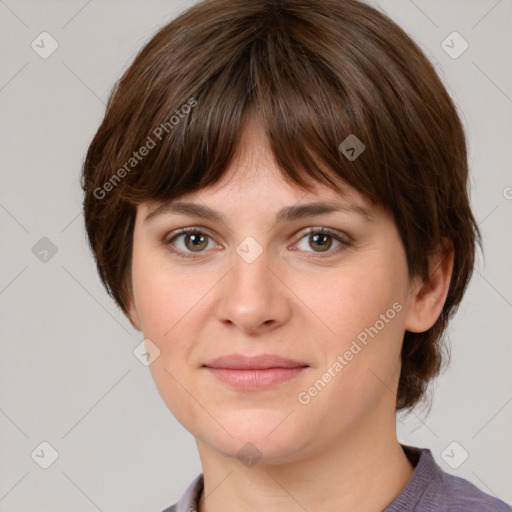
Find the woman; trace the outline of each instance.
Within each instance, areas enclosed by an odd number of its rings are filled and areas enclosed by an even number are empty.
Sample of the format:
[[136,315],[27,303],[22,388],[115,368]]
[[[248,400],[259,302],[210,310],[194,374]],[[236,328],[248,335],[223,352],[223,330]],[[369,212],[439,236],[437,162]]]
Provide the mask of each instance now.
[[470,208],[467,189],[468,172],[465,137],[454,104],[427,59],[406,34],[386,16],[357,0],[309,0],[273,1],[211,0],[195,5],[159,31],[140,52],[111,95],[106,115],[87,153],[83,169],[84,211],[89,239],[103,284],[145,339],[145,354],[158,390],[169,409],[196,440],[203,470],[169,512],[239,510],[434,511],[506,511],[509,506],[466,481],[441,471],[429,450],[401,445],[396,438],[396,411],[411,409],[426,397],[427,385],[440,371],[442,336],[465,291],[472,272],[479,231]]

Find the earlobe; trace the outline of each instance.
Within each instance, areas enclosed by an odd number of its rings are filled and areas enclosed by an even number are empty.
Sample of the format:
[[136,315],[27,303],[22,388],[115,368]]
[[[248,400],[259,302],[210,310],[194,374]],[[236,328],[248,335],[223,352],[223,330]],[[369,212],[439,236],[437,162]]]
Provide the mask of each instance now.
[[428,281],[416,281],[411,293],[410,304],[407,314],[405,326],[406,330],[417,333],[424,332],[431,328],[436,322],[442,311],[450,285],[454,261],[454,252],[453,245],[450,241],[443,250],[438,250],[432,257],[430,263],[430,273]]

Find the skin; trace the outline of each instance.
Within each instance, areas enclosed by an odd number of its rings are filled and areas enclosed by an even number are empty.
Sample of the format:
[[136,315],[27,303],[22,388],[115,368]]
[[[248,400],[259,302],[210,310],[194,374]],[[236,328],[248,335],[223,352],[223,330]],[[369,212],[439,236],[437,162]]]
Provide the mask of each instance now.
[[[200,512],[280,510],[380,511],[392,502],[408,482],[414,469],[401,449],[396,436],[395,402],[400,370],[400,350],[405,330],[422,333],[436,322],[445,300],[453,265],[453,253],[441,254],[432,264],[431,282],[409,281],[405,251],[392,216],[348,186],[344,195],[315,182],[307,193],[282,179],[262,132],[256,123],[248,122],[238,152],[221,183],[179,199],[211,207],[225,215],[227,223],[168,212],[144,222],[145,215],[158,205],[148,202],[138,206],[134,234],[132,269],[133,298],[130,310],[131,324],[160,349],[160,356],[149,366],[160,395],[173,415],[195,437],[203,469],[205,488],[199,505]],[[217,380],[203,365],[210,359],[232,353],[281,355],[310,365],[294,379],[264,390],[238,391]],[[371,326],[397,302],[403,307],[306,405],[296,399],[326,372],[363,329]],[[365,207],[376,216],[371,223],[352,213],[338,212],[275,224],[274,215],[283,207],[310,202],[342,199]],[[198,253],[184,234],[174,240],[174,249],[199,257],[190,260],[173,254],[161,240],[183,227],[200,227],[209,237]],[[331,237],[327,236],[328,251],[303,233],[309,228],[330,228],[354,241],[348,248]],[[264,252],[250,264],[240,257],[235,248],[248,236],[253,236]],[[249,442],[261,458],[252,466],[244,464],[236,454]]]

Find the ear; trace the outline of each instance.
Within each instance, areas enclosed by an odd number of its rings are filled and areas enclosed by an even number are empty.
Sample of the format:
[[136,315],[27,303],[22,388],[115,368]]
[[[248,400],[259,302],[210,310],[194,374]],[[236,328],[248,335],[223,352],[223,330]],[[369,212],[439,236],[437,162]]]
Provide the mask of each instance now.
[[416,280],[412,287],[405,325],[405,329],[411,332],[421,333],[426,331],[434,325],[441,313],[448,293],[453,269],[454,259],[454,251],[452,241],[445,241],[443,247],[439,247],[437,251],[431,256],[429,263],[429,277],[427,281],[420,280]]

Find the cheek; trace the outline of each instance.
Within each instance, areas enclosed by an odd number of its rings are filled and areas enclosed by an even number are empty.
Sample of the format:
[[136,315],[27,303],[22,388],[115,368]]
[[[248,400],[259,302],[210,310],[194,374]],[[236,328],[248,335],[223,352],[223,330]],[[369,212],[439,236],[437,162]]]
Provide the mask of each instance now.
[[[374,265],[362,265],[357,268],[352,268],[323,275],[315,279],[311,279],[306,282],[302,279],[298,279],[294,286],[294,290],[314,316],[325,328],[325,336],[321,336],[326,340],[336,340],[336,348],[340,348],[371,326],[397,302],[402,303],[404,298],[401,289],[401,278],[399,272],[384,266]],[[394,317],[395,309],[389,313]]]
[[152,339],[160,346],[166,337],[166,333],[175,325],[178,320],[180,302],[176,300],[177,294],[170,291],[178,289],[177,284],[154,272],[150,272],[134,278],[134,293],[137,303],[137,307],[143,326],[144,335]]
[[204,338],[203,331],[208,319],[210,299],[215,293],[215,287],[219,280],[219,275],[214,272],[200,272],[193,266],[177,268],[160,256],[151,258],[148,254],[142,254],[137,258],[134,254],[133,272],[133,289],[144,337],[149,339],[160,349],[160,355],[150,367],[157,384],[165,382],[165,386],[171,388],[169,394],[175,391],[176,382],[170,375],[185,384],[192,367],[198,362],[192,357],[196,345],[195,341]]
[[144,334],[150,338],[155,337],[154,341],[163,349],[170,345],[170,341],[180,329],[181,324],[187,324],[188,316],[194,309],[209,285],[209,277],[201,274],[201,278],[194,279],[194,272],[192,267],[178,270],[170,266],[164,255],[157,251],[153,255],[150,250],[142,249],[134,252],[132,270],[133,291]]
[[394,388],[399,369],[403,322],[403,300],[394,281],[379,270],[358,273],[354,271],[345,276],[319,283],[319,287],[304,288],[302,293],[311,299],[307,304],[330,330],[321,328],[325,334],[315,339],[316,348],[323,352],[324,356],[318,369],[307,384],[311,387],[301,390],[308,394],[311,389],[311,410],[323,416],[340,418],[331,434],[343,424],[348,428],[352,419],[360,417],[376,407],[381,400],[393,400],[393,394],[389,392]]
[[[399,254],[388,258],[384,258],[342,270],[306,283],[297,281],[297,295],[304,298],[308,307],[321,322],[312,317],[324,334],[315,339],[315,343],[326,355],[316,377],[325,380],[322,376],[330,367],[335,376],[332,380],[328,374],[325,379],[333,383],[326,386],[329,390],[322,394],[326,404],[338,404],[334,407],[362,409],[387,391],[386,386],[392,387],[392,381],[396,378],[403,335],[406,268]],[[343,366],[338,372],[331,367],[337,361]],[[334,394],[337,400],[330,400]]]
[[211,284],[203,280],[201,286],[191,286],[191,278],[164,269],[157,264],[146,266],[147,271],[133,272],[134,294],[137,300],[137,307],[142,323],[144,337],[149,339],[160,349],[160,355],[149,367],[156,387],[163,401],[174,416],[190,431],[201,419],[187,390],[192,390],[190,379],[190,354],[194,345],[192,340],[199,339],[201,321],[197,318],[200,314],[201,298]]

